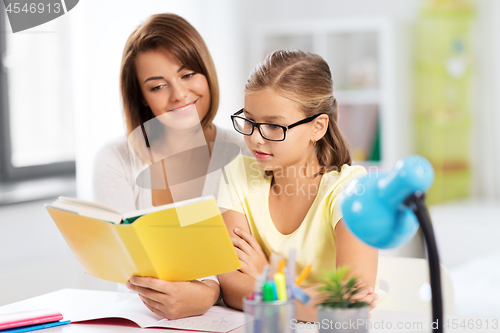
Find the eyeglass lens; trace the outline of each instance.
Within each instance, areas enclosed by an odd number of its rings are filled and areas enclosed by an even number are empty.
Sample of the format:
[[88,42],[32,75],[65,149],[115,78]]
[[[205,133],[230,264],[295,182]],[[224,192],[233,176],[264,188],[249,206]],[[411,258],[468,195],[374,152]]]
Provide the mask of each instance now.
[[[266,139],[271,140],[284,140],[285,132],[283,128],[277,125],[267,124],[262,124],[258,127],[260,127],[260,132],[262,136]],[[233,119],[235,127],[239,132],[243,134],[250,135],[254,126],[254,123],[248,120],[241,118],[235,118]]]

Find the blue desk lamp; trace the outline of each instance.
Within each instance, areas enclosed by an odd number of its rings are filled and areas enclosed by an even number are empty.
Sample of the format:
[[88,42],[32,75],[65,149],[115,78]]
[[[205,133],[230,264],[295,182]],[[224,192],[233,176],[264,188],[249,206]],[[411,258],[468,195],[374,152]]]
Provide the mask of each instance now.
[[424,193],[431,187],[434,177],[434,171],[430,163],[424,157],[412,155],[398,161],[389,173],[371,173],[348,184],[341,197],[341,207],[345,223],[354,234],[364,242],[374,247],[382,249],[394,248],[403,245],[413,238],[420,224],[427,247],[430,276],[430,283],[432,291],[432,306],[433,322],[438,322],[436,332],[443,332],[443,310],[439,258],[434,233],[424,200]]

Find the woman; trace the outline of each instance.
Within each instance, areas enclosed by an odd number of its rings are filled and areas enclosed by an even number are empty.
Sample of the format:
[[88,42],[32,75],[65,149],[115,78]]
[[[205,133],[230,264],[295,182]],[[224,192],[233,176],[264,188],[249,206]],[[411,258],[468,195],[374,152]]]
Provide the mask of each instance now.
[[[122,213],[157,206],[216,192],[219,180],[199,176],[216,162],[233,159],[234,151],[229,145],[236,144],[246,155],[250,154],[241,138],[235,133],[218,128],[212,122],[218,109],[219,91],[215,67],[205,43],[197,31],[185,19],[173,14],[158,14],[150,17],[133,32],[127,40],[122,59],[120,84],[127,135],[108,143],[100,150],[95,159],[93,184],[95,200],[116,208]],[[169,282],[147,277],[133,277],[127,285],[129,289],[138,292],[145,305],[156,314],[169,319],[203,314],[220,299],[220,289],[217,279],[213,277],[186,282]]]

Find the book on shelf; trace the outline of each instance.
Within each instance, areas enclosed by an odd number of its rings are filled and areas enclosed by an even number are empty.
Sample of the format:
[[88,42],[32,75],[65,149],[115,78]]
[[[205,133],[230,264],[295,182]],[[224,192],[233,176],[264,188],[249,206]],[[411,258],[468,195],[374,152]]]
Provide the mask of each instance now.
[[72,198],[60,197],[46,208],[85,272],[98,278],[119,283],[126,283],[133,275],[154,277],[168,281],[187,281],[240,269],[240,263],[215,200],[211,196],[198,198],[123,214],[108,206],[100,204]]

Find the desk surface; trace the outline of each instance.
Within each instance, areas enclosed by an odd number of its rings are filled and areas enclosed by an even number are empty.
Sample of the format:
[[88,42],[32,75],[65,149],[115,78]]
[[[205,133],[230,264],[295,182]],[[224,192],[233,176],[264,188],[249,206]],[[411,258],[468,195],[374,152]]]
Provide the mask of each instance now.
[[[52,308],[56,309],[62,313],[65,320],[70,320],[78,313],[96,304],[95,297],[96,293],[107,293],[104,301],[109,303],[109,305],[118,303],[125,300],[131,299],[134,295],[129,293],[90,291],[84,293],[84,297],[79,297],[78,303],[73,299],[63,299],[61,295],[67,294],[68,288],[58,291],[0,307],[0,314],[46,308]],[[423,327],[415,326],[415,322],[428,323],[430,319],[429,315],[423,314],[413,314],[400,312],[386,311],[378,311],[375,310],[371,312],[370,324],[372,328],[368,332],[412,332],[416,333],[431,332]],[[126,332],[137,332],[142,329],[135,326],[127,325],[122,321],[118,322],[111,319],[97,322],[73,324],[66,325],[43,330],[44,333],[53,333],[57,332],[72,333],[94,333],[107,332],[111,333]],[[314,333],[318,332],[317,327],[301,323],[296,326],[296,333]],[[192,332],[194,331],[160,328],[148,328],[147,332],[174,332],[178,333],[185,332]],[[414,326],[407,329],[396,329],[397,323],[403,323],[409,326],[412,322]],[[231,332],[236,333],[245,333],[245,328],[241,327]],[[387,323],[391,323],[392,329],[388,330]],[[99,306],[105,305],[100,298]]]

